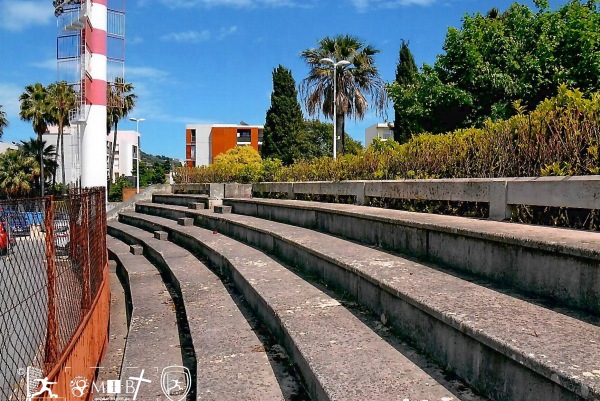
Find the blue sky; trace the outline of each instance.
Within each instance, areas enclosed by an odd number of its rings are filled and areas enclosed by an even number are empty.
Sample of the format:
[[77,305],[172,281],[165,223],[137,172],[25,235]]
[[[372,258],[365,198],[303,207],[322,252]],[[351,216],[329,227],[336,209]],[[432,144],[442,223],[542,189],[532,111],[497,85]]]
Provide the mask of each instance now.
[[[441,52],[446,31],[449,26],[459,27],[464,13],[486,12],[494,6],[504,10],[514,1],[501,0],[180,0],[126,0],[126,45],[125,80],[134,84],[139,103],[130,116],[147,119],[140,126],[143,151],[183,159],[185,152],[185,123],[237,123],[242,120],[252,124],[263,124],[270,101],[273,69],[280,64],[291,69],[297,84],[305,77],[308,70],[299,56],[302,50],[316,46],[318,39],[339,34],[355,35],[382,51],[375,57],[383,81],[393,81],[401,39],[408,40],[418,65],[432,63]],[[18,141],[33,136],[31,125],[18,119],[18,98],[27,84],[38,82],[46,84],[57,80],[56,53],[56,21],[50,0],[0,0],[0,101],[11,125],[5,130],[2,142]],[[363,121],[347,121],[346,129],[353,138],[364,141],[364,128],[385,119],[370,112]],[[120,129],[135,129],[134,122],[122,121]],[[389,106],[386,119],[393,120],[393,111]],[[554,8],[565,2],[552,1]],[[533,7],[532,0],[520,1]]]

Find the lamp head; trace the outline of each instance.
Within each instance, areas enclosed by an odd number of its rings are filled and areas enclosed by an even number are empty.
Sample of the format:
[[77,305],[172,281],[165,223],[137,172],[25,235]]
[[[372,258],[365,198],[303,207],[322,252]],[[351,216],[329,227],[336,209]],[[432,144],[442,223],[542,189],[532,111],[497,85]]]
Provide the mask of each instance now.
[[334,65],[335,64],[333,60],[330,58],[324,58],[320,60],[321,63]]
[[347,66],[351,64],[352,63],[346,60],[341,60],[334,65],[336,66]]

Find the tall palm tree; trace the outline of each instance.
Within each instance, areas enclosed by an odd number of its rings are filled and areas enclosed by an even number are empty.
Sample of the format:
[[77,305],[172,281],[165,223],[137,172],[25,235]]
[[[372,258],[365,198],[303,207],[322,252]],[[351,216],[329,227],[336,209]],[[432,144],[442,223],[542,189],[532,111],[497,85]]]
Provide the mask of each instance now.
[[125,83],[122,78],[116,78],[114,83],[107,86],[107,135],[114,126],[112,147],[109,160],[109,178],[107,184],[107,191],[109,194],[113,178],[114,162],[118,133],[118,122],[127,116],[135,106],[137,95],[133,94],[134,86],[130,83]]
[[[318,42],[319,47],[302,51],[301,56],[310,68],[309,74],[301,83],[300,92],[309,115],[314,116],[322,112],[326,118],[336,118],[338,144],[336,148],[344,150],[345,146],[344,133],[346,116],[363,119],[370,105],[377,113],[383,113],[387,100],[385,88],[374,61],[374,55],[380,51],[357,38],[349,35],[340,35],[333,37],[326,37]],[[336,84],[337,88],[336,97],[336,116],[333,116],[333,65],[320,61],[326,58],[336,61],[347,60],[352,64],[348,67],[338,66],[336,72]],[[371,104],[366,100],[370,98]]]
[[[50,104],[47,89],[41,83],[25,86],[25,92],[20,97],[20,117],[22,120],[32,122],[33,128],[38,137],[38,141],[42,142],[42,136],[47,130],[47,123],[50,118]],[[40,178],[45,176],[43,169],[44,165],[42,147],[39,147],[39,152],[38,157],[41,170]],[[41,196],[44,196],[44,179],[40,179],[40,190]]]
[[[57,164],[58,155],[60,151],[61,160],[60,164],[61,168],[63,189],[65,186],[65,180],[64,145],[64,127],[69,126],[69,122],[68,118],[70,110],[75,108],[77,99],[75,89],[65,81],[60,81],[49,85],[47,89],[51,107],[51,123],[58,125],[58,132],[56,146],[56,154],[54,163]],[[54,175],[53,182],[53,187],[56,183],[56,175]]]
[[6,113],[2,110],[3,105],[0,105],[0,138],[2,137],[4,128],[5,128],[9,125],[8,121],[6,117]]
[[32,188],[32,184],[35,175],[39,173],[36,162],[35,157],[27,157],[21,151],[9,149],[4,153],[0,155],[0,190],[9,198],[17,196],[24,196],[30,193]]
[[[31,157],[35,162],[36,173],[33,175],[37,179],[43,176],[45,178],[40,180],[40,187],[45,181],[47,177],[55,175],[58,165],[55,161],[56,153],[56,149],[53,144],[46,146],[46,141],[30,138],[29,141],[25,141],[21,140],[19,146],[19,150],[23,153],[24,157]],[[37,156],[41,152],[43,156],[43,164],[41,167]]]

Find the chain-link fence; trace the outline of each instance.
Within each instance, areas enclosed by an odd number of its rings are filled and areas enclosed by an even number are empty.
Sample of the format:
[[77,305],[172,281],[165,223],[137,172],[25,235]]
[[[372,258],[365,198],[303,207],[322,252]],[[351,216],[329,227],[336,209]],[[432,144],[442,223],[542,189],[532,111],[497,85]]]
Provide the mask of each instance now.
[[101,188],[76,191],[58,199],[53,197],[0,201],[0,400],[27,400],[31,393],[31,373],[36,372],[34,380],[46,376],[62,357],[95,299],[103,279],[103,270],[107,262],[106,247],[106,227],[105,190]]

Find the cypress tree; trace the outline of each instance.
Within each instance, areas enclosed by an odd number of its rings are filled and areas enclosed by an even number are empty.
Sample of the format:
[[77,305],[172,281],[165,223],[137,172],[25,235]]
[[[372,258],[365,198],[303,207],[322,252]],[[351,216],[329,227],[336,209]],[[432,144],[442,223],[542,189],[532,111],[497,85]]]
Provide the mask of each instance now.
[[273,91],[271,97],[271,105],[266,115],[266,121],[263,134],[263,143],[261,155],[264,159],[268,157],[281,159],[284,164],[287,165],[302,157],[302,133],[304,120],[301,108],[297,98],[297,94],[296,84],[291,71],[280,65],[273,72]]
[[[413,83],[418,70],[412,54],[406,41],[402,40],[402,44],[399,54],[399,62],[397,66],[395,81],[401,86],[405,86]],[[398,142],[405,142],[412,134],[408,128],[408,122],[404,121],[398,110],[399,105],[397,103],[393,105],[395,110],[394,127],[394,140]]]

